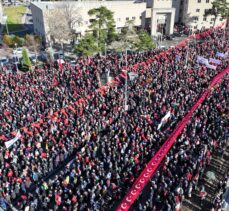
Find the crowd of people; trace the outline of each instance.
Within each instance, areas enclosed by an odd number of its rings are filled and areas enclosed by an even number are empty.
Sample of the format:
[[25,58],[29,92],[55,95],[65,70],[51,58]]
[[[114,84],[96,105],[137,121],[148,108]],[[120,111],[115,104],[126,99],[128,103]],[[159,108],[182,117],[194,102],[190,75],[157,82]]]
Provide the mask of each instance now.
[[[185,47],[175,48],[161,56],[157,56],[158,51],[154,50],[141,53],[133,53],[128,56],[128,63],[129,71],[138,71],[138,77],[128,83],[128,111],[124,107],[124,79],[126,75],[117,78],[123,66],[126,66],[124,56],[111,55],[106,58],[98,57],[87,59],[79,59],[75,68],[71,68],[67,65],[58,70],[51,67],[37,70],[31,73],[20,75],[0,74],[1,87],[0,132],[1,145],[0,154],[0,185],[1,189],[0,198],[2,207],[13,204],[20,209],[38,210],[89,210],[94,209],[105,210],[114,206],[114,202],[119,201],[126,191],[135,180],[144,166],[155,153],[177,124],[198,98],[214,76],[228,66],[228,61],[217,57],[216,52],[228,52],[228,37],[224,37],[223,30],[219,29],[203,37],[204,42],[200,44],[194,43]],[[119,84],[112,88],[108,88],[106,93],[99,93],[98,75],[109,70],[118,80]],[[196,60],[198,55],[208,58],[221,59],[221,64],[214,70],[198,64]],[[61,165],[70,155],[74,155],[74,159],[62,170],[48,180],[43,179]],[[20,138],[9,150],[4,146],[4,142],[14,137],[17,131],[20,131]],[[170,110],[172,118],[158,130],[158,126],[162,118]],[[143,62],[155,56],[152,62]],[[136,69],[131,67],[139,63]],[[188,64],[186,65],[186,58],[188,54]],[[34,186],[36,191],[31,191]]]
[[[201,182],[205,168],[210,165],[212,157],[212,153],[217,151],[222,152],[221,148],[228,145],[227,117],[228,113],[227,104],[228,94],[229,96],[228,87],[229,80],[227,76],[219,87],[215,90],[211,97],[196,111],[194,116],[191,121],[186,127],[184,131],[180,136],[175,144],[166,157],[164,163],[151,180],[150,183],[150,193],[147,199],[142,198],[138,204],[138,210],[163,210],[170,211],[179,209],[184,198],[191,198],[194,191],[200,200],[199,206],[203,205],[203,202],[207,194],[205,188]],[[221,208],[228,178],[228,171],[221,174],[225,174],[225,180],[219,182],[216,195],[212,205],[214,210],[220,210]]]

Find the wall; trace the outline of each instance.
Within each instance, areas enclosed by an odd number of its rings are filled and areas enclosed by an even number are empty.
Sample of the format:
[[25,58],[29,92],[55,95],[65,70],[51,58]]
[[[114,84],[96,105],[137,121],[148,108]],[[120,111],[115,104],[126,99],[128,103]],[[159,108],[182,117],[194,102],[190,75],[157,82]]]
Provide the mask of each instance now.
[[31,3],[31,10],[33,19],[33,23],[34,33],[41,36],[44,40],[45,38],[45,28],[44,23],[43,12],[40,8],[35,5],[36,4]]
[[153,0],[152,4],[152,8],[171,8],[172,6],[172,4],[173,0]]
[[172,3],[172,7],[176,9],[175,16],[175,21],[176,23],[179,22],[179,18],[180,14],[181,10],[180,12],[181,6],[180,8],[181,2],[181,0],[173,0]]
[[1,25],[2,23],[3,25],[3,10],[1,0],[0,3],[0,27]]
[[[90,19],[93,19],[88,14],[89,9],[97,8],[101,6],[105,6],[110,10],[114,12],[114,19],[116,23],[116,28],[118,32],[123,27],[124,27],[127,19],[132,20],[130,19],[135,19],[135,25],[140,27],[144,26],[144,21],[146,6],[146,2],[139,3],[135,3],[131,1],[115,1],[111,2],[99,1],[87,1],[83,2],[71,2],[72,6],[76,7],[78,14],[82,17],[83,21],[80,25],[76,26],[76,32],[84,35],[86,31],[89,31]],[[45,36],[45,28],[47,32],[47,25],[45,20],[48,10],[54,9],[62,4],[63,6],[63,2],[33,2],[31,4],[34,22],[34,29],[40,31],[38,32]],[[43,22],[45,26],[41,26]],[[42,10],[43,16],[41,13]],[[57,19],[58,21],[58,16]]]
[[[185,24],[188,24],[188,22],[191,22],[193,23],[191,24],[193,29],[200,29],[203,27],[208,28],[213,27],[214,21],[214,16],[207,16],[205,19],[204,14],[206,9],[208,9],[212,8],[212,6],[211,2],[213,2],[213,0],[200,0],[200,3],[199,0],[184,0],[184,4],[183,11],[184,11],[182,19]],[[217,18],[215,26],[216,26],[222,23],[220,16],[219,18]],[[196,21],[195,19],[196,17]]]

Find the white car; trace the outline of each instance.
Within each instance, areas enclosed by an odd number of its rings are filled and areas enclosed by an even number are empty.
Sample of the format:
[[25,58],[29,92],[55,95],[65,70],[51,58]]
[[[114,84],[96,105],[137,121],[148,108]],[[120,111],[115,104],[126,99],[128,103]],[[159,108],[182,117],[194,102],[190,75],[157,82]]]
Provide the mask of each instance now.
[[13,49],[13,54],[19,55],[22,54],[22,48],[18,48],[14,50]]

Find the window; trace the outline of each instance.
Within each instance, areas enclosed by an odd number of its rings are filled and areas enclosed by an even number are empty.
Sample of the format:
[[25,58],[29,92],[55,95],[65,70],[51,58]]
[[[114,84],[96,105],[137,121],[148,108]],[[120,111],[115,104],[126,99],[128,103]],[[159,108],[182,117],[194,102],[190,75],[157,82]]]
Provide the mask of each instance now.
[[140,16],[139,19],[142,19],[142,16]]
[[223,21],[223,18],[220,18],[220,21]]
[[215,19],[216,18],[211,18],[211,21],[214,21]]
[[209,0],[206,0],[206,3],[209,3]]
[[203,21],[206,21],[208,19],[205,17],[204,16]]
[[126,21],[130,20],[129,19],[129,17],[126,17]]
[[200,12],[200,9],[196,9],[196,12]]
[[137,18],[133,17],[132,16],[132,20],[135,20]]
[[118,18],[119,23],[121,20],[121,18]]
[[199,20],[199,17],[195,16],[197,17],[194,17],[194,20],[197,21]]
[[201,0],[198,0],[198,3],[201,3]]
[[194,29],[197,29],[197,26],[194,26]]

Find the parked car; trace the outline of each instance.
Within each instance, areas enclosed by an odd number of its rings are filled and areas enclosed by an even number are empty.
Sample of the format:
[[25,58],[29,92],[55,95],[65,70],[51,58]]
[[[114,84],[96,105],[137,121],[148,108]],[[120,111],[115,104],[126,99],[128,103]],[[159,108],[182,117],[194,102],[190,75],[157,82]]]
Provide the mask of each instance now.
[[165,37],[167,38],[165,39],[170,40],[174,40],[174,38],[170,35],[169,35]]
[[43,62],[47,62],[48,60],[48,54],[45,52],[41,52],[39,56],[38,54],[38,60],[42,61]]
[[15,48],[17,49],[13,50],[13,54],[20,55],[22,54],[22,48]]
[[76,61],[74,60],[72,60],[69,62],[71,67],[75,67],[76,65]]
[[63,52],[59,51],[60,52],[54,52],[54,58],[55,60],[60,59],[64,59],[64,55]]
[[30,58],[31,61],[34,65],[37,61],[37,59],[35,55],[31,55]]
[[174,32],[173,36],[174,35],[176,37],[181,37],[181,34],[178,32]]
[[5,57],[1,57],[3,58],[0,58],[0,65],[2,66],[8,64],[9,60]]

